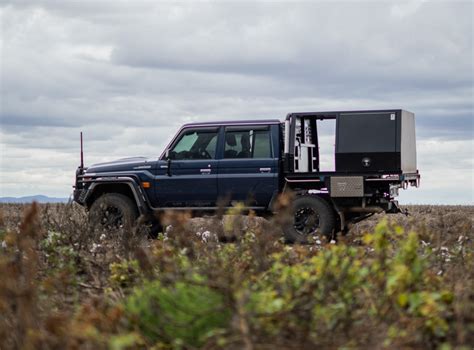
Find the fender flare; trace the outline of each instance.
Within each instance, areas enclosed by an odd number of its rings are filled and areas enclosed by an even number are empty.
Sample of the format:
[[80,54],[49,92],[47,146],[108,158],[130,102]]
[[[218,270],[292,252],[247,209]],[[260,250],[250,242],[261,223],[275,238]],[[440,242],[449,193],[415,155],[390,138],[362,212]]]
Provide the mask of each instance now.
[[102,185],[113,184],[122,184],[127,185],[130,189],[134,197],[134,199],[140,214],[145,214],[149,212],[148,207],[148,201],[146,196],[141,187],[137,184],[137,180],[131,177],[101,177],[93,180],[91,185],[90,185],[84,198],[84,204],[93,195],[97,188],[101,187]]

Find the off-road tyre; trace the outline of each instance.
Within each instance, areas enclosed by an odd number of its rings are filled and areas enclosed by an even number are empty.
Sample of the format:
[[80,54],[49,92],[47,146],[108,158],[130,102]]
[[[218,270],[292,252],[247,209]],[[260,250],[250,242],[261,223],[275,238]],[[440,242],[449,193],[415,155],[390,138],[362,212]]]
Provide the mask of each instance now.
[[291,206],[291,218],[288,223],[284,228],[284,238],[287,243],[308,243],[313,235],[323,235],[332,240],[335,230],[336,222],[335,213],[327,201],[322,198],[312,195],[300,195],[295,198]]
[[105,229],[112,229],[131,228],[135,225],[138,215],[138,211],[135,203],[128,197],[122,194],[116,193],[107,193],[102,195],[94,201],[89,210],[89,221],[91,225]]

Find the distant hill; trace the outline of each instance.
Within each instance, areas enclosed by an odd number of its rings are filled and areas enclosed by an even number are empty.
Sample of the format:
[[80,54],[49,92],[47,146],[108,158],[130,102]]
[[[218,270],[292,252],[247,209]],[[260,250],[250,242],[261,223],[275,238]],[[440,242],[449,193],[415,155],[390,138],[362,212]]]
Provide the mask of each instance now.
[[67,198],[60,198],[50,197],[42,195],[33,195],[35,196],[13,197],[0,197],[0,203],[30,203],[34,201],[38,202],[39,203],[67,203],[69,199]]

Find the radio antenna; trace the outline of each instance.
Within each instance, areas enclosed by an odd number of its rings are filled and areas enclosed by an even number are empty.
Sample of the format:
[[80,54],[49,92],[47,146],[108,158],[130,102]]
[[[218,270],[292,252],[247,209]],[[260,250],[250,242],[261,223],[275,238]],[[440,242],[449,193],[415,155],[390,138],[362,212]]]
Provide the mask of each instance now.
[[83,149],[83,134],[81,130],[80,135],[80,168],[83,169],[84,167]]

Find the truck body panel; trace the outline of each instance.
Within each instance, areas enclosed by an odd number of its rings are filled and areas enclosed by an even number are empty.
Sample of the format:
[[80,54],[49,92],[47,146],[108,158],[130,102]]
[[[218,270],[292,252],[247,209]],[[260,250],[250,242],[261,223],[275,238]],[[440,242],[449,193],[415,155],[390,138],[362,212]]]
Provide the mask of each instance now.
[[154,201],[158,207],[181,207],[190,206],[188,207],[216,206],[218,196],[217,189],[217,177],[218,161],[214,159],[206,160],[178,160],[171,163],[170,176],[164,171],[162,175],[156,177],[154,181],[155,195],[156,200]]

